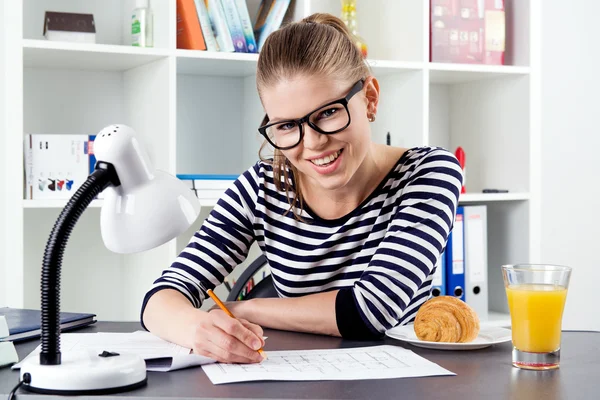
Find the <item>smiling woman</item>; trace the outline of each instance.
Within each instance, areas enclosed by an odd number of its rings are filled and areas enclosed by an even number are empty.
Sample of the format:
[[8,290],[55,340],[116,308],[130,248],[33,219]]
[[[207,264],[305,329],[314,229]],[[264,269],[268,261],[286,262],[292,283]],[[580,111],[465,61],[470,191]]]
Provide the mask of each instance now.
[[[193,348],[195,352],[227,362],[258,362],[261,358],[255,350],[263,346],[262,327],[325,334],[357,339],[381,338],[387,329],[413,321],[419,308],[430,296],[432,276],[453,225],[463,176],[456,158],[447,150],[432,147],[398,148],[373,143],[370,125],[375,119],[379,98],[379,83],[371,73],[342,21],[330,15],[316,14],[291,24],[269,35],[260,53],[257,74],[257,87],[266,115],[259,131],[265,139],[262,151],[272,146],[273,156],[266,156],[245,171],[226,192],[177,258],[156,280],[146,295],[142,308],[142,323],[145,328],[170,341]],[[209,289],[213,289],[246,258],[253,242],[258,243],[269,264],[279,298],[255,299],[226,305],[239,320],[232,319],[219,310],[199,311]]]

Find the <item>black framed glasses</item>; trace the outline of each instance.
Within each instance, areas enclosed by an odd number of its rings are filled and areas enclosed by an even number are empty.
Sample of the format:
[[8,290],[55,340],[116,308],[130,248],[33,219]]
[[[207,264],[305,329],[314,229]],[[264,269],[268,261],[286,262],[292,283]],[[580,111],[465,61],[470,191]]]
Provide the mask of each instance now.
[[278,121],[269,124],[268,116],[265,116],[262,125],[258,130],[274,148],[282,150],[290,149],[298,145],[302,140],[304,134],[303,125],[305,122],[313,129],[322,134],[334,134],[342,131],[350,125],[351,119],[348,104],[351,98],[363,88],[364,80],[361,80],[355,83],[347,95],[343,98],[332,101],[312,111],[302,118]]

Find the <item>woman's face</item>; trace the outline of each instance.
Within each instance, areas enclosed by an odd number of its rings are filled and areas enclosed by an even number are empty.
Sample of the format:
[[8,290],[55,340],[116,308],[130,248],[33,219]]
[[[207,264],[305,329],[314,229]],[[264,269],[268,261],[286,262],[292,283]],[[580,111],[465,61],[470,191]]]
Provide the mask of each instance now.
[[[376,111],[378,87],[373,78],[368,78],[362,89],[352,97],[348,103],[348,109],[350,116],[350,125],[340,132],[332,134],[322,134],[315,130],[306,122],[302,125],[303,138],[297,146],[282,152],[286,157],[310,183],[326,190],[333,190],[346,187],[362,164],[370,148],[371,134],[368,117]],[[320,109],[317,113],[311,115],[311,121],[319,124],[335,126],[334,118],[347,122],[346,110],[338,107],[320,107],[346,96],[356,82],[345,82],[329,79],[317,79],[309,77],[299,76],[293,79],[280,81],[273,86],[265,88],[261,91],[261,98],[270,123],[286,120],[302,118],[314,110]],[[289,128],[285,125],[281,125],[280,131]]]

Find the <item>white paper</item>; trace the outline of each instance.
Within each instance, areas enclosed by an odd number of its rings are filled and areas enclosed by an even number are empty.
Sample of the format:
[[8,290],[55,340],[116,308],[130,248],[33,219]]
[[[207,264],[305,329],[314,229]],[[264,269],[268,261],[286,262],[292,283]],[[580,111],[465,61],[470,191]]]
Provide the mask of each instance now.
[[13,343],[11,342],[0,342],[0,367],[12,364],[18,362],[19,358]]
[[267,351],[268,358],[259,364],[231,364],[215,363],[201,366],[213,384],[218,384],[247,381],[270,380],[298,381],[307,380],[353,380],[397,378],[450,375],[456,375],[405,348],[389,345],[342,349],[319,350],[283,351]]
[[[146,362],[146,368],[150,371],[159,371],[164,372],[216,362],[212,359],[192,353],[190,349],[175,344],[164,340],[147,331],[139,331],[131,333],[65,333],[60,335],[61,345],[61,352],[86,349],[92,349],[100,354],[104,350],[121,354],[127,353],[140,355]],[[41,348],[41,344],[18,364],[13,365],[12,369],[18,369],[25,359],[39,355]]]

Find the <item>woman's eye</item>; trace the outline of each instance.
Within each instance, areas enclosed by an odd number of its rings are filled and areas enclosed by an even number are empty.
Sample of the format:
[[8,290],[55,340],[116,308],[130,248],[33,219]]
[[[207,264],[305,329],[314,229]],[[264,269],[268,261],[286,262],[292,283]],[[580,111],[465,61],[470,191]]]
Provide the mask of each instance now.
[[293,123],[283,123],[285,124],[278,125],[277,129],[281,131],[285,131],[293,129],[295,126],[295,124]]
[[337,108],[333,108],[322,111],[319,115],[319,119],[326,118],[328,118],[334,115],[338,110]]

